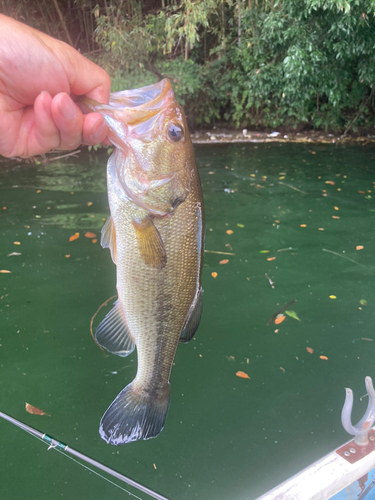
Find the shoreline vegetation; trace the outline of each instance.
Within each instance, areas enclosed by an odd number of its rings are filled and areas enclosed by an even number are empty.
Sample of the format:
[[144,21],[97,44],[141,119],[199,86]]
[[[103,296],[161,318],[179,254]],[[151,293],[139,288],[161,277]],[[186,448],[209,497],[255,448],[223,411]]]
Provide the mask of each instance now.
[[[239,142],[281,140],[330,142],[353,140],[371,143],[375,128],[375,4],[372,0],[185,0],[54,0],[3,0],[0,11],[68,43],[105,69],[111,75],[113,91],[142,87],[166,77],[171,80],[177,99],[184,107],[195,142],[226,142]],[[226,129],[215,134],[215,127]]]
[[338,134],[327,133],[323,131],[314,131],[298,132],[291,130],[284,133],[275,131],[267,132],[260,132],[256,130],[239,129],[231,130],[220,128],[197,131],[191,135],[193,144],[211,144],[220,143],[224,144],[253,143],[269,143],[273,142],[286,143],[300,143],[323,144],[352,144],[365,145],[375,142],[375,135],[353,135],[341,136]]
[[[375,135],[370,136],[350,135],[343,137],[337,134],[332,134],[319,131],[313,131],[305,133],[297,132],[289,132],[285,134],[270,132],[247,131],[237,129],[231,130],[220,128],[197,131],[191,134],[191,138],[194,145],[231,144],[237,144],[290,143],[297,143],[314,145],[323,144],[342,145],[346,144],[351,145],[356,144],[363,147],[375,143]],[[85,151],[96,151],[99,149],[107,149],[109,154],[113,151],[113,146],[104,147],[100,146],[81,146],[78,150],[71,152],[67,152],[59,150],[54,150],[45,155],[31,157],[26,159],[19,157],[4,158],[0,157],[0,171],[3,167],[7,168],[16,162],[19,164],[46,164],[55,161],[67,160],[70,158],[79,158],[79,155]]]

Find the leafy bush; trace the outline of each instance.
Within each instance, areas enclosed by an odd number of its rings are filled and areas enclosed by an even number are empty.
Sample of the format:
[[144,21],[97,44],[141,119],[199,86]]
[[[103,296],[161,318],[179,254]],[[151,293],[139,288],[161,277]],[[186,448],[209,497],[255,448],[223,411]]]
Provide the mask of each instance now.
[[99,0],[93,9],[83,0],[57,0],[43,10],[40,3],[23,0],[4,0],[3,11],[53,35],[69,41],[92,57],[111,74],[114,90],[144,86],[168,76],[171,80],[179,100],[185,107],[190,125],[211,126],[219,122],[234,126],[277,127],[282,126],[323,128],[345,132],[375,125],[375,0],[160,0],[133,0],[129,3],[122,0]]
[[305,123],[313,126],[342,130],[349,125],[365,125],[373,122],[373,88],[375,64],[373,46],[374,26],[374,6],[372,2],[327,2],[292,0],[268,11],[248,11],[243,19],[244,33],[241,42],[243,46],[232,49],[234,65],[233,78],[235,82],[233,91],[234,119],[237,123],[243,119],[254,123],[259,118],[263,124],[272,126]]
[[185,107],[191,124],[212,125],[218,122],[225,122],[232,125],[277,127],[302,125],[343,131],[374,124],[375,53],[373,49],[375,30],[375,4],[370,0],[330,0],[290,0],[286,2],[259,0],[255,2],[211,0],[182,0],[155,13],[151,13],[136,21],[123,20],[121,26],[113,22],[114,16],[100,17],[97,32],[102,45],[116,62],[112,71],[115,87],[139,86],[154,81],[152,74],[160,78],[167,76],[171,78],[178,98]]

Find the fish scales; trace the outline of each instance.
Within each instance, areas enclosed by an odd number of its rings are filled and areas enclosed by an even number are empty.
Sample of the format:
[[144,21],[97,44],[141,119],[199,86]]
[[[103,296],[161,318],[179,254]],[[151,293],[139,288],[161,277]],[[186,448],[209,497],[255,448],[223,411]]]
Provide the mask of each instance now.
[[116,229],[117,240],[124,243],[117,246],[117,289],[124,311],[129,331],[134,333],[138,354],[138,363],[137,382],[147,383],[155,387],[168,382],[171,367],[184,321],[198,289],[197,277],[199,273],[201,256],[199,242],[195,236],[201,224],[199,217],[200,203],[197,207],[201,187],[197,183],[187,199],[177,209],[174,215],[168,219],[159,219],[155,223],[164,243],[168,259],[166,266],[161,270],[149,268],[143,261],[138,251],[132,223],[135,214],[132,208],[123,204],[115,208],[117,202],[110,199],[111,212]]
[[110,105],[102,105],[87,98],[83,99],[83,108],[102,113],[109,127],[109,136],[116,149],[108,161],[107,174],[108,195],[111,217],[102,229],[102,246],[110,248],[112,257],[117,266],[117,279],[118,301],[97,328],[95,336],[98,343],[112,353],[122,356],[130,355],[136,344],[138,357],[138,367],[135,379],[119,393],[102,418],[99,433],[106,442],[116,445],[157,436],[163,428],[169,406],[170,394],[169,377],[178,342],[189,342],[199,325],[202,308],[201,278],[204,234],[204,212],[201,186],[191,142],[183,112],[175,100],[170,81],[164,80],[157,84],[141,89],[111,94]]

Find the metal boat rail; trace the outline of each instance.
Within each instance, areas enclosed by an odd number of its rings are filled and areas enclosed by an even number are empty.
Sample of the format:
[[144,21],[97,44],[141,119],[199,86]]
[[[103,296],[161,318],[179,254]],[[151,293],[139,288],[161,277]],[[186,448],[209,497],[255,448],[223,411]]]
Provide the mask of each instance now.
[[[346,389],[346,397],[342,412],[341,420],[344,428],[348,433],[353,435],[354,439],[328,454],[260,497],[256,500],[325,500],[331,498],[375,468],[375,431],[373,427],[375,420],[375,393],[371,378],[366,376],[365,382],[369,401],[364,417],[355,425],[351,424],[351,415],[353,404],[353,394],[351,389]],[[365,493],[370,491],[371,485],[359,497],[364,498]]]

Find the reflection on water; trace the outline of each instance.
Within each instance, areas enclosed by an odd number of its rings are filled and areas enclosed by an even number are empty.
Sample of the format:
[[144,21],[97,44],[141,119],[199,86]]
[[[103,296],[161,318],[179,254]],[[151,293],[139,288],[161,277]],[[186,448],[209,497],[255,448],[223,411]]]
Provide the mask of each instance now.
[[[109,213],[105,187],[106,152],[45,166],[0,167],[0,269],[11,271],[0,275],[0,409],[47,433],[175,500],[253,499],[348,440],[339,420],[347,386],[362,395],[364,376],[374,376],[374,322],[375,222],[374,146],[357,147],[269,144],[266,145],[198,147],[197,156],[206,204],[206,252],[203,271],[204,309],[201,325],[192,343],[179,346],[171,376],[172,400],[165,428],[159,438],[114,449],[103,442],[98,435],[99,419],[112,400],[136,373],[136,353],[124,360],[113,356],[104,357],[90,337],[89,322],[100,304],[115,294],[115,270],[108,251],[99,247],[100,230]],[[122,499],[124,494],[61,456],[47,452],[40,443],[1,422],[0,459],[3,498],[43,499],[60,498]],[[30,415],[23,410],[25,401],[48,412],[50,417]],[[362,416],[367,403],[355,401],[353,422]],[[271,317],[294,299],[278,319],[267,325]],[[84,238],[87,230],[96,234],[97,238]],[[245,373],[249,378],[236,376],[237,371]],[[68,241],[77,232],[80,238]]]

